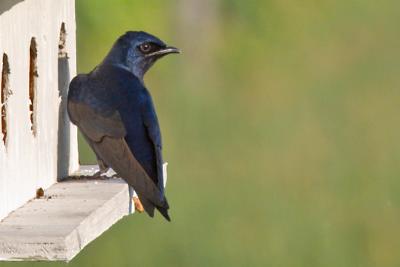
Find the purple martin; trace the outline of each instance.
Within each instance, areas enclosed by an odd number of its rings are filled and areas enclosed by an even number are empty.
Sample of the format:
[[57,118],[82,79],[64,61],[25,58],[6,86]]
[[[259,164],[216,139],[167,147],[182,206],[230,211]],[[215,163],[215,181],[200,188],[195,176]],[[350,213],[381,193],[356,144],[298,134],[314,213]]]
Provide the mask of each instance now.
[[71,82],[69,88],[67,107],[70,119],[77,126],[96,155],[101,171],[105,171],[110,167],[135,190],[145,210],[153,218],[155,208],[169,221],[171,220],[168,213],[169,205],[164,194],[163,179],[163,167],[161,133],[156,113],[151,96],[144,83],[143,76],[156,61],[166,55],[181,52],[177,48],[167,45],[157,37],[142,31],[130,31],[119,37],[104,60],[88,74],[79,74]]

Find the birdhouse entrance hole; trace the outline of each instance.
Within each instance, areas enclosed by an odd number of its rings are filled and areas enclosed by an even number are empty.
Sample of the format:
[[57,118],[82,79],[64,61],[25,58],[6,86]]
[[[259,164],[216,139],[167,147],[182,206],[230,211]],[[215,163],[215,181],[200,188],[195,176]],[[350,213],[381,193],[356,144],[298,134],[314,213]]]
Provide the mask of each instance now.
[[3,135],[2,140],[3,138],[3,142],[6,146],[7,136],[7,100],[9,96],[10,92],[9,87],[9,79],[10,69],[8,60],[8,56],[4,53],[2,58],[2,62],[1,83],[1,89],[0,104],[1,112],[0,110],[1,122],[1,130]]
[[36,135],[36,103],[37,81],[38,74],[37,67],[37,45],[34,36],[31,40],[30,47],[30,54],[29,75],[29,101],[30,99],[29,105],[30,117],[31,125],[31,129],[34,136]]

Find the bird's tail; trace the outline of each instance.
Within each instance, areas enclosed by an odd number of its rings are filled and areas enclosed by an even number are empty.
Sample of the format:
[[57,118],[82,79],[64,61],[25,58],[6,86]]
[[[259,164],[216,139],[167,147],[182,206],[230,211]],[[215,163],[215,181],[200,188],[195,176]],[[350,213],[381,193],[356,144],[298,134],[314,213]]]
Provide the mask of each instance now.
[[156,207],[158,210],[166,220],[170,222],[171,221],[170,217],[168,213],[168,209],[163,207]]
[[166,220],[170,222],[171,221],[170,217],[168,213],[169,206],[166,198],[164,196],[164,205],[162,206],[156,206],[157,209],[162,215]]
[[150,200],[145,197],[143,197],[141,198],[139,194],[139,198],[142,204],[144,209],[146,212],[150,217],[154,217],[154,209],[156,208],[162,215],[166,220],[171,221],[170,217],[168,213],[169,206],[167,201],[165,197],[162,205],[156,205]]
[[154,217],[154,209],[157,208],[164,217],[170,222],[170,218],[168,214],[168,210],[169,206],[166,199],[133,155],[128,146],[123,138],[111,138],[105,135],[100,142],[92,142],[92,146],[97,154],[101,158],[121,177],[131,186],[132,186],[138,195],[146,212],[149,216]]

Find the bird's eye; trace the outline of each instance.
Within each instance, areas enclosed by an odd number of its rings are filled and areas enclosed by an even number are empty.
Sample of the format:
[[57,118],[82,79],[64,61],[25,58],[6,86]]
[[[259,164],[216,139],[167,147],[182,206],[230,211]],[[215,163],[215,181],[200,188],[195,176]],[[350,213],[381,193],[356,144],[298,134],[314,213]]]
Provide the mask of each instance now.
[[146,54],[152,51],[153,47],[152,44],[148,43],[144,43],[140,45],[139,48],[142,53]]

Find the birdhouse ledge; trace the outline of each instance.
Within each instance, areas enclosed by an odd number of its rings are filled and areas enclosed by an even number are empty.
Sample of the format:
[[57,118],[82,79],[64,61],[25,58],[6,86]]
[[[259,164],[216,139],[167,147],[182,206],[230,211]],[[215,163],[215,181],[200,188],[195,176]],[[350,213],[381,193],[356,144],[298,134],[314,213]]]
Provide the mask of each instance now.
[[123,180],[116,178],[92,179],[91,175],[98,171],[97,166],[82,166],[79,171],[69,178],[53,185],[45,191],[43,195],[33,199],[12,213],[0,222],[0,259],[8,261],[27,260],[40,260],[69,261],[90,242],[100,235],[129,212],[130,199],[128,186]]

